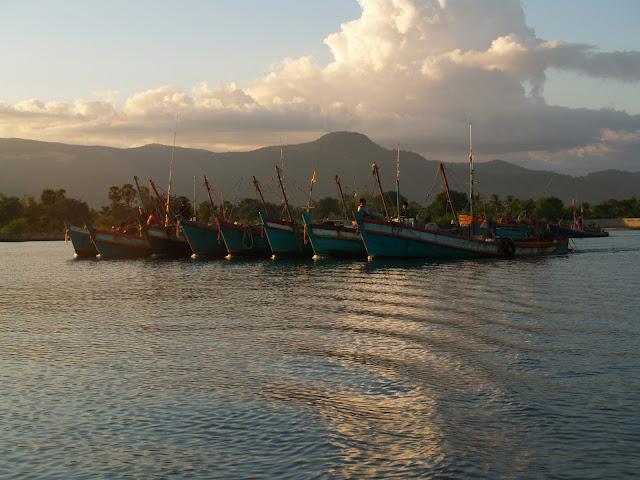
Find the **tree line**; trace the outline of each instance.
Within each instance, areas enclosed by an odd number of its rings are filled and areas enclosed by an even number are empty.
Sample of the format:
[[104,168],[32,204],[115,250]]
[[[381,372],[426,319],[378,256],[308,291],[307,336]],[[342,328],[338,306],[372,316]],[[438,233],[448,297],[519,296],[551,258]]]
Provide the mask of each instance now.
[[[160,210],[163,201],[146,187],[141,187],[139,191],[131,184],[110,187],[108,197],[110,203],[98,209],[90,208],[86,202],[67,197],[64,189],[45,189],[38,198],[31,196],[17,197],[0,194],[0,233],[18,234],[33,233],[52,233],[62,231],[64,221],[77,225],[92,224],[99,228],[112,228],[123,224],[134,225],[144,220],[143,215],[147,215],[151,209]],[[494,220],[523,221],[532,217],[553,222],[572,219],[574,213],[584,215],[585,219],[604,218],[640,217],[640,200],[634,197],[624,200],[610,199],[595,205],[584,202],[578,205],[566,204],[558,197],[547,197],[523,200],[510,196],[503,198],[497,195],[486,197],[478,195],[474,198],[475,212]],[[450,191],[450,203],[444,191],[437,195],[426,206],[414,201],[409,201],[409,209],[420,222],[430,221],[447,225],[452,218],[451,205],[457,214],[468,213],[469,205],[467,194],[460,192]],[[264,208],[256,198],[244,198],[234,203],[226,201],[212,206],[208,200],[198,203],[194,212],[198,221],[207,222],[217,214],[241,223],[249,224],[258,223],[258,212]],[[326,197],[313,200],[309,206],[312,215],[316,220],[351,218],[351,212],[357,208],[359,198],[348,196],[343,203],[340,198]],[[384,213],[383,204],[380,195],[364,194],[369,209]],[[388,191],[384,196],[390,216],[396,215],[396,192]],[[280,217],[284,215],[283,205],[267,202],[266,209],[269,215]],[[183,196],[172,196],[171,203],[173,211],[177,212],[182,204],[190,200]],[[291,205],[292,216],[297,220],[307,205]]]

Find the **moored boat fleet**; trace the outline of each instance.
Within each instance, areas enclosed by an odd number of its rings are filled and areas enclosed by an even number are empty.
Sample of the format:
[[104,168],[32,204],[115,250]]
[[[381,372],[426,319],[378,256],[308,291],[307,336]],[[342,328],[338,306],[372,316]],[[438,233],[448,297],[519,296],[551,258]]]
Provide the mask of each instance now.
[[[135,228],[103,230],[90,225],[83,228],[67,224],[67,232],[78,257],[97,257],[103,259],[155,257],[229,258],[233,257],[276,258],[284,257],[317,259],[322,257],[375,259],[380,258],[447,259],[505,258],[567,254],[569,250],[569,237],[602,236],[602,232],[590,232],[574,222],[573,228],[563,228],[536,221],[521,223],[494,222],[481,215],[476,215],[473,208],[474,186],[473,151],[470,147],[469,162],[469,214],[457,214],[449,193],[445,167],[441,163],[439,168],[452,216],[451,224],[443,227],[426,220],[421,223],[409,213],[407,202],[401,202],[399,186],[399,150],[396,180],[396,216],[390,216],[385,200],[377,165],[372,164],[372,172],[378,185],[384,213],[370,212],[363,198],[355,211],[348,209],[339,176],[335,177],[342,203],[343,218],[337,220],[315,219],[308,208],[299,219],[293,217],[288,200],[280,167],[275,167],[283,204],[283,215],[276,217],[267,213],[267,206],[259,182],[253,177],[254,186],[262,207],[258,214],[261,223],[254,225],[242,224],[228,217],[222,208],[207,222],[194,221],[188,210],[172,211],[169,193],[165,201],[151,180],[155,206],[146,205],[136,178],[141,203],[138,224]],[[206,175],[205,180],[212,211],[216,211]],[[315,183],[315,171],[311,183]]]

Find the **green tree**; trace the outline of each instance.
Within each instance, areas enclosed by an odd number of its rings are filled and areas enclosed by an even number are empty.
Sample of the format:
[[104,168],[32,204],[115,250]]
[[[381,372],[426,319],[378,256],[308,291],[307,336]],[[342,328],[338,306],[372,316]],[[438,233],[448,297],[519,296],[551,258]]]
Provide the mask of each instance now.
[[535,203],[535,214],[540,219],[545,219],[551,222],[556,222],[562,218],[564,210],[564,205],[561,199],[554,197],[539,198]]

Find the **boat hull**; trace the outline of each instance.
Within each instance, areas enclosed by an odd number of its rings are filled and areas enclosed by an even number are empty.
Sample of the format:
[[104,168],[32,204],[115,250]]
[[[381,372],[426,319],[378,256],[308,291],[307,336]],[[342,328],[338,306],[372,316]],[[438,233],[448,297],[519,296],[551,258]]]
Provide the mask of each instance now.
[[608,237],[609,233],[603,230],[597,231],[582,230],[559,226],[560,225],[550,225],[551,231],[555,238],[591,238]]
[[227,254],[227,249],[221,236],[218,229],[214,226],[204,224],[185,220],[180,220],[180,225],[193,254],[197,256],[207,256],[222,257]]
[[248,226],[236,224],[223,220],[218,220],[219,228],[228,253],[232,256],[259,256],[266,257],[271,255],[271,249],[265,233],[261,226]]
[[272,254],[276,256],[297,257],[305,257],[310,258],[314,255],[312,247],[310,243],[305,241],[302,227],[294,222],[290,222],[270,219],[260,211],[260,216],[270,247]]
[[560,240],[541,241],[504,238],[481,240],[440,233],[387,221],[374,219],[366,219],[360,214],[355,214],[368,255],[374,258],[419,258],[442,259],[472,259],[492,257],[533,256],[540,255],[561,254],[568,252],[568,240]]
[[136,235],[97,230],[92,229],[93,239],[101,259],[136,258],[142,258],[150,256],[152,252],[150,244],[147,238]]
[[148,240],[152,250],[152,254],[157,255],[173,257],[189,257],[192,253],[191,247],[183,235],[176,235],[175,231],[175,227],[168,227],[150,226],[146,231]]
[[95,257],[98,253],[96,247],[91,238],[89,230],[85,229],[66,223],[66,228],[75,252],[76,256],[86,258]]
[[343,225],[338,225],[330,223],[324,224],[312,224],[309,217],[305,212],[302,216],[307,236],[317,257],[364,258],[368,255],[361,237],[356,228]]

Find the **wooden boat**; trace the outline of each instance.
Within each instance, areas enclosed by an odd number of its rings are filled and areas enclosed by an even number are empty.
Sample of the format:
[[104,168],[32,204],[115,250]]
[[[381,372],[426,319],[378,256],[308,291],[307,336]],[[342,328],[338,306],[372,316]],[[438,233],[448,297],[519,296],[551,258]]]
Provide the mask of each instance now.
[[218,227],[227,250],[230,256],[248,256],[267,257],[272,254],[270,246],[264,230],[261,225],[248,226],[232,222],[220,218],[217,219]]
[[278,220],[268,217],[264,212],[259,213],[266,236],[273,256],[298,257],[304,257],[311,258],[314,254],[311,244],[305,240],[303,226],[293,221],[283,220]]
[[155,226],[147,226],[145,230],[153,255],[173,257],[190,257],[193,253],[187,240],[183,234],[177,230],[176,226],[166,226],[168,227],[153,225]]
[[[414,219],[400,218],[400,208],[398,204],[398,218],[389,221],[377,164],[373,164],[372,172],[376,179],[387,218],[376,218],[364,211],[354,213],[369,258],[419,258],[442,259],[471,259],[489,257],[516,257],[568,253],[568,239],[521,238],[518,228],[508,236],[499,237],[495,228],[487,235],[478,235],[473,206],[474,167],[470,124],[469,129],[469,214],[459,217],[456,213],[450,194],[444,164],[440,163],[439,168],[448,202],[457,225],[457,231],[442,231],[436,225],[430,224],[418,228]],[[399,205],[399,165],[396,177]],[[466,217],[463,223],[460,218]]]
[[265,212],[259,212],[260,219],[272,253],[274,258],[279,256],[292,257],[306,257],[310,258],[314,255],[311,244],[305,239],[303,226],[293,220],[291,213],[282,178],[282,173],[279,167],[275,166],[276,172],[283,199],[285,218],[284,220],[280,220],[269,217],[267,213],[266,204],[259,184],[256,178],[253,176],[254,185],[259,196]]
[[224,257],[228,252],[217,225],[203,223],[179,218],[178,223],[189,245],[194,257],[204,256],[217,257]]
[[77,257],[86,258],[94,257],[99,253],[91,238],[89,229],[78,227],[65,222],[66,232],[71,241]]
[[367,253],[361,237],[356,227],[350,222],[327,221],[320,223],[312,223],[308,213],[303,213],[302,215],[306,236],[313,249],[315,256],[320,257],[346,257],[365,258]]
[[558,254],[568,253],[568,239],[537,240],[533,239],[517,239],[506,237],[487,238],[479,236],[467,237],[457,234],[440,232],[392,221],[367,217],[357,211],[355,215],[369,258],[421,258],[444,259],[468,259],[490,257],[513,257]]
[[104,259],[133,258],[143,258],[151,255],[152,250],[148,240],[144,234],[140,233],[125,233],[114,231],[96,229],[91,226],[89,228],[91,233],[92,239],[98,251],[99,258]]
[[560,223],[555,225],[551,224],[549,226],[552,233],[556,238],[589,238],[608,237],[610,233],[598,227],[585,226],[587,227],[577,228],[575,225],[571,227],[562,226]]

